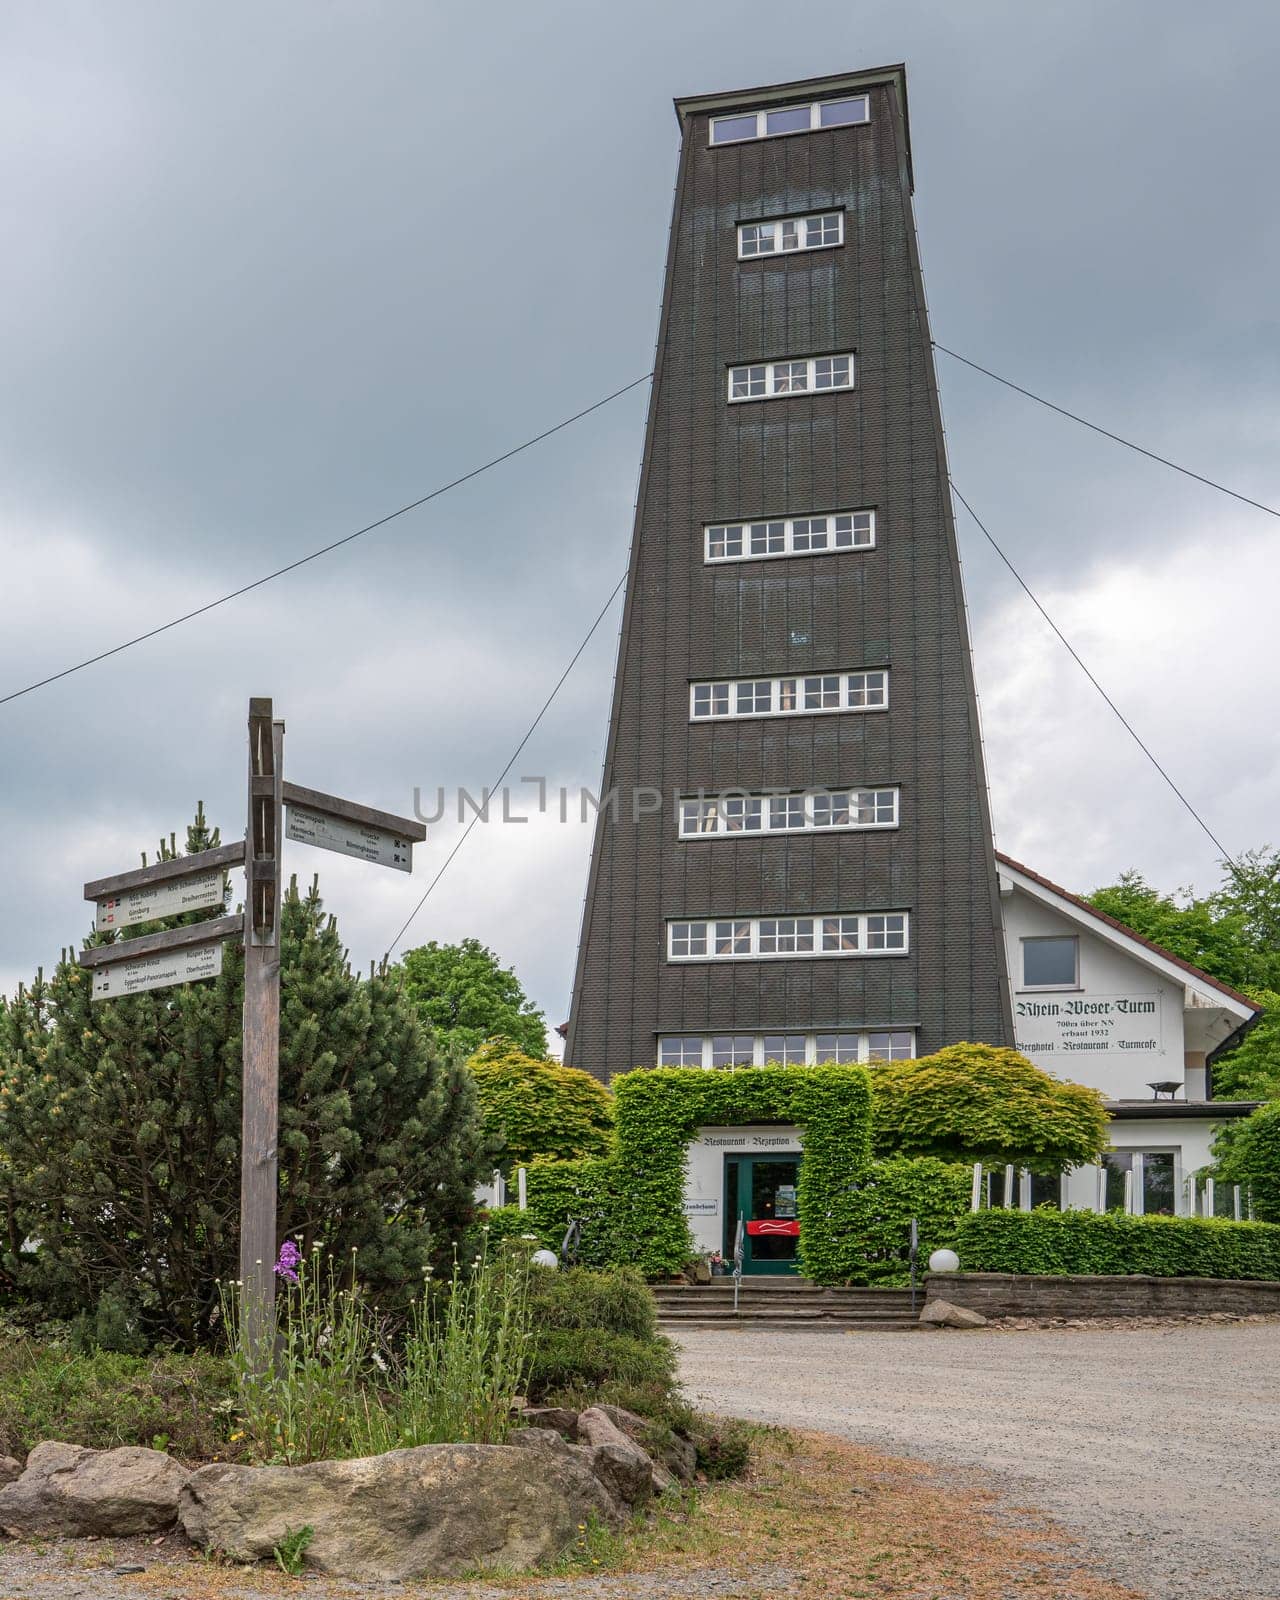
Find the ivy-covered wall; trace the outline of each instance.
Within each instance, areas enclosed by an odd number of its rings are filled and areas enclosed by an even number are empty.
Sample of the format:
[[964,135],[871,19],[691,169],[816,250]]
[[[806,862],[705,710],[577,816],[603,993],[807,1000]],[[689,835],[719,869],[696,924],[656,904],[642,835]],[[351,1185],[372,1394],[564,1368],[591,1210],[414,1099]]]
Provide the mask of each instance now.
[[970,1167],[926,1157],[895,1157],[870,1163],[856,1198],[853,1230],[846,1242],[840,1277],[829,1281],[887,1287],[906,1285],[910,1275],[910,1224],[913,1217],[918,1223],[918,1271],[923,1275],[929,1255],[940,1248],[957,1246],[957,1224],[970,1203],[972,1175]]
[[694,1068],[641,1069],[615,1079],[617,1154],[604,1160],[533,1163],[528,1176],[529,1209],[519,1222],[509,1206],[492,1224],[503,1231],[533,1231],[547,1247],[558,1248],[568,1215],[584,1218],[582,1260],[587,1264],[628,1263],[652,1278],[678,1272],[694,1251],[683,1207],[686,1152],[699,1126],[771,1123],[796,1124],[804,1133],[804,1157],[799,1174],[800,1266],[805,1275],[824,1284],[846,1282],[857,1255],[856,1229],[865,1207],[856,1187],[866,1172],[870,1156],[870,1092],[866,1073],[857,1066],[826,1065],[817,1067],[770,1066],[717,1074]]

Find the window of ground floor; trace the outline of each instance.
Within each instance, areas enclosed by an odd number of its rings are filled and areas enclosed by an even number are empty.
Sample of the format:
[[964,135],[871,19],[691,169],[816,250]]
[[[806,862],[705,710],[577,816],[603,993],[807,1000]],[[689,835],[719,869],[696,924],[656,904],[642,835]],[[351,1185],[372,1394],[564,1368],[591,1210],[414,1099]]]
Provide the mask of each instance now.
[[842,1063],[910,1059],[915,1055],[915,1034],[911,1029],[812,1031],[663,1035],[658,1038],[657,1063],[661,1066],[694,1066],[710,1068],[750,1067],[773,1063],[785,1065],[813,1065],[828,1062]]

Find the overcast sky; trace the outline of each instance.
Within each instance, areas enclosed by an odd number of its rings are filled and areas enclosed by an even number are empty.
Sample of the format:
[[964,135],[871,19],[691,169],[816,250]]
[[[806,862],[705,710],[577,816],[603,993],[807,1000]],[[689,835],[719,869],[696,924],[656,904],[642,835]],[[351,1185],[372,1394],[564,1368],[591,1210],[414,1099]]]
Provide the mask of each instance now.
[[[1280,11],[1271,3],[871,4],[847,0],[509,4],[67,4],[0,9],[0,695],[167,620],[412,500],[650,370],[677,152],[671,97],[907,61],[921,239],[935,336],[944,344],[1257,499],[1280,506],[1277,152]],[[0,989],[7,990],[85,932],[82,881],[131,866],[202,799],[230,840],[243,832],[246,697],[271,694],[285,720],[288,776],[393,810],[410,810],[414,787],[482,786],[499,771],[626,565],[646,394],[643,386],[566,432],[382,530],[223,609],[0,709]],[[1229,850],[1277,841],[1276,521],[1089,434],[939,356],[954,479],[1097,675]],[[1216,855],[962,514],[960,529],[999,847],[1082,891],[1134,866],[1162,886],[1215,884]],[[476,829],[411,929],[410,942],[478,935],[514,966],[553,1024],[567,1013],[590,832],[552,817]],[[515,769],[576,789],[598,788],[620,607],[614,607]],[[286,870],[316,871],[358,963],[380,954],[457,838],[457,816],[433,829],[412,880],[291,844]]]

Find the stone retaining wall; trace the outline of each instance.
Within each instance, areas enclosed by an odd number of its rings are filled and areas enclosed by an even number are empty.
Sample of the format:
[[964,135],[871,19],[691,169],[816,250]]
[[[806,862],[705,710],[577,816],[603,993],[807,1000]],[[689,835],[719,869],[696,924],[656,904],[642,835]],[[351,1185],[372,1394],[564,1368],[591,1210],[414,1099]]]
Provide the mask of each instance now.
[[1228,1280],[1137,1275],[1091,1276],[955,1272],[926,1276],[926,1300],[939,1299],[982,1313],[986,1317],[1086,1318],[1202,1316],[1213,1312],[1280,1315],[1280,1282],[1264,1280]]

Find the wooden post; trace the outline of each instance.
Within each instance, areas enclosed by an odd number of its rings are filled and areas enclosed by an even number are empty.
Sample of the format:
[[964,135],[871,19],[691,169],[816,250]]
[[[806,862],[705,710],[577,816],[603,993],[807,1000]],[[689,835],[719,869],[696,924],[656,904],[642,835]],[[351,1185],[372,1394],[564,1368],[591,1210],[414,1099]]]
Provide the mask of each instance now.
[[281,819],[284,723],[273,722],[271,699],[249,700],[248,814],[245,847],[246,892],[243,1033],[241,1217],[240,1260],[242,1338],[255,1370],[263,1371],[271,1360],[274,1337],[274,1265],[276,1257],[277,1159],[280,990]]

